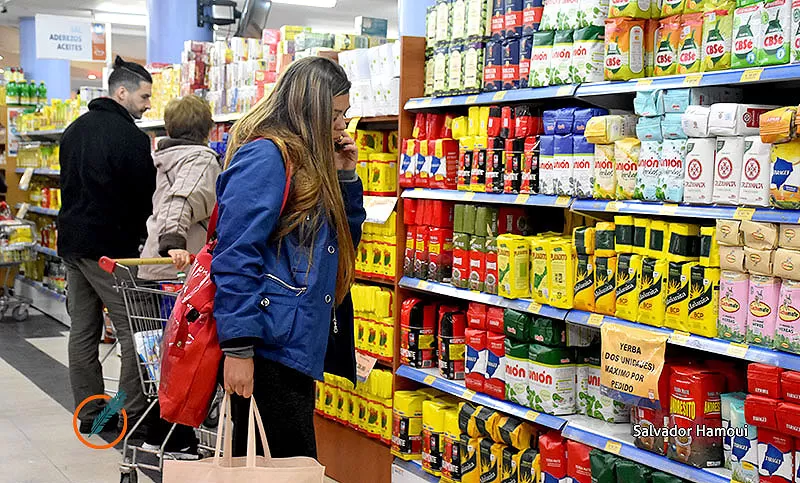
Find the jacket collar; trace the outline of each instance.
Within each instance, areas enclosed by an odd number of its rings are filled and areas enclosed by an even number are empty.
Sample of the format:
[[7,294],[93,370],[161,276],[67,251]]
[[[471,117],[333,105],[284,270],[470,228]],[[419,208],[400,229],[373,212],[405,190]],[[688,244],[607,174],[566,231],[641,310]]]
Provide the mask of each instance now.
[[164,150],[172,147],[179,146],[189,146],[193,145],[200,146],[207,146],[207,144],[179,138],[175,138],[167,137],[169,138],[164,138],[159,141],[157,146],[157,150]]
[[134,119],[126,109],[120,104],[114,100],[108,97],[102,97],[93,100],[89,103],[88,107],[90,111],[105,111],[118,113],[129,122],[134,123]]

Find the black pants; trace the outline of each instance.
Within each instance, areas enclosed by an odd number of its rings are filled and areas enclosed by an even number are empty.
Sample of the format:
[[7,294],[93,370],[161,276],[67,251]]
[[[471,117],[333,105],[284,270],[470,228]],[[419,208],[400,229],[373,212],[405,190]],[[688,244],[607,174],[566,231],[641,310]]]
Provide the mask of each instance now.
[[[273,457],[306,456],[316,458],[317,454],[313,417],[315,403],[314,398],[315,390],[313,378],[278,363],[256,356],[254,360],[254,396],[264,424],[268,443]],[[232,399],[233,435],[233,456],[246,456],[250,400],[234,395]],[[258,454],[262,454],[260,437],[256,437]]]

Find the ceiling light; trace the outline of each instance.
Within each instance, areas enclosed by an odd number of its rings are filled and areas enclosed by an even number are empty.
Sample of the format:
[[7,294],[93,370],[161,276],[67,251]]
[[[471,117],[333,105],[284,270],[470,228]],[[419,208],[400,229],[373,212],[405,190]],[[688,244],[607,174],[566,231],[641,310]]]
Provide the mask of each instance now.
[[0,55],[0,61],[3,60],[4,60],[4,56],[2,55]]
[[118,13],[96,12],[94,15],[94,22],[101,23],[106,23],[126,25],[147,26],[148,22],[147,16],[142,15]]
[[272,0],[272,3],[279,4],[284,4],[302,6],[325,8],[332,8],[336,6],[337,0]]
[[92,73],[93,74],[88,74],[87,78],[90,80],[95,80],[97,79],[97,75]]

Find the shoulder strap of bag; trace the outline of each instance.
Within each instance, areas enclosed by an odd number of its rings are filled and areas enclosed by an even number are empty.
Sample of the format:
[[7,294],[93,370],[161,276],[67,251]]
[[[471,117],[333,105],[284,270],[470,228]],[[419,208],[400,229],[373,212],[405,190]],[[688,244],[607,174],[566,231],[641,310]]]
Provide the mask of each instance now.
[[[207,232],[207,243],[210,242],[216,231],[219,213],[219,204],[218,201],[215,205],[209,220]],[[285,163],[286,171],[286,182],[281,206],[279,216],[283,213],[285,207],[288,200],[289,193],[292,174],[292,165],[288,161]],[[254,140],[264,139],[262,137]]]

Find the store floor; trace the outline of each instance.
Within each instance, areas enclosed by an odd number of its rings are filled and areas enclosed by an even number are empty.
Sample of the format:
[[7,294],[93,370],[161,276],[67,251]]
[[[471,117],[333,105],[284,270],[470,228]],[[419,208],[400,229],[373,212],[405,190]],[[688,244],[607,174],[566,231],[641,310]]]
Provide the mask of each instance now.
[[[69,382],[67,349],[68,329],[59,323],[32,310],[30,319],[21,323],[6,319],[0,322],[0,483],[113,483],[119,481],[120,450],[115,449],[95,450],[83,445],[75,436],[72,425],[73,402]],[[106,377],[117,377],[119,369],[119,358],[113,355],[107,359],[104,369]],[[139,483],[159,483],[158,474],[139,472]],[[102,355],[111,346],[101,346]]]

